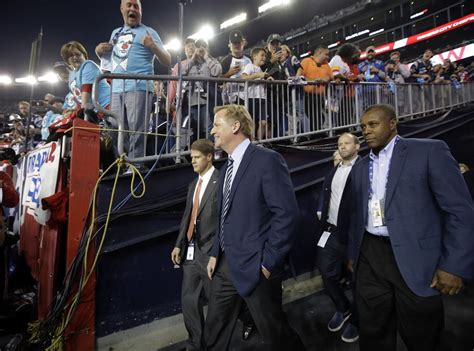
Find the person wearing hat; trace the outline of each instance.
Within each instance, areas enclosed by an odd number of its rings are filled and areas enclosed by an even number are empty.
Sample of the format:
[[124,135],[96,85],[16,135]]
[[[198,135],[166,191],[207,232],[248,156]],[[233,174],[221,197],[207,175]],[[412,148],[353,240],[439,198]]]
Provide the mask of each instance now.
[[[385,67],[384,63],[380,60],[375,59],[376,51],[374,46],[370,46],[366,48],[366,60],[362,62],[358,65],[359,71],[361,75],[366,82],[378,83],[386,81]],[[372,105],[377,104],[376,95],[376,89],[380,89],[380,86],[366,85],[362,87],[362,92],[363,96],[362,101],[362,109],[365,110]]]
[[[168,83],[167,107],[167,111],[173,114],[173,119],[175,118],[176,104],[177,82],[173,80]],[[195,44],[195,40],[192,38],[186,38],[184,43],[184,47],[185,59],[181,61],[182,68],[189,60],[191,60],[194,54],[196,49]],[[171,76],[178,76],[178,63],[176,63],[171,72]],[[187,101],[183,101],[181,105],[182,107],[182,111],[187,111]]]
[[[221,64],[223,72],[221,76],[223,78],[240,78],[244,68],[245,67],[252,62],[250,58],[244,54],[244,50],[247,43],[243,33],[239,30],[232,30],[229,35],[229,42],[228,46],[231,52],[221,60]],[[224,103],[229,104],[235,103],[240,104],[244,104],[245,95],[244,90],[244,85],[236,83],[226,83],[223,89],[223,97]]]
[[[279,137],[284,136],[288,128],[288,121],[283,106],[287,106],[287,98],[285,92],[286,90],[281,88],[279,89],[267,89],[268,93],[267,100],[268,101],[273,103],[268,107],[269,111],[269,119],[267,122],[270,126],[269,128],[273,127],[273,137]],[[287,78],[284,67],[281,61],[284,54],[282,47],[282,37],[278,34],[270,34],[267,39],[267,44],[265,48],[266,56],[265,64],[261,68],[263,72],[267,72],[269,77],[270,77],[274,80],[286,80]]]
[[[219,77],[222,72],[222,67],[218,60],[209,55],[209,50],[207,41],[203,39],[198,39],[195,44],[196,49],[191,59],[182,66],[183,76],[196,77],[202,77],[203,81],[196,81],[190,82],[185,88],[185,95],[189,101],[190,109],[183,112],[183,122],[188,116],[193,132],[190,143],[198,139],[212,138],[210,133],[213,123],[211,114],[214,106],[216,87],[215,83],[206,83],[208,77]],[[182,127],[189,127],[184,125]]]
[[380,60],[375,59],[376,51],[374,46],[370,46],[366,48],[366,60],[359,64],[359,70],[364,76],[364,80],[368,82],[385,82],[385,70],[384,63]]

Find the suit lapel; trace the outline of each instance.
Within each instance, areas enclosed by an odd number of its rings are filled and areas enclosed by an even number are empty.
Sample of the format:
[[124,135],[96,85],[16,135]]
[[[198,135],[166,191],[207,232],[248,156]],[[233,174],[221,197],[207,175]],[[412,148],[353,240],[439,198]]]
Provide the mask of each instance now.
[[395,145],[390,163],[390,165],[387,183],[385,205],[385,209],[387,209],[393,197],[396,187],[398,183],[403,166],[406,159],[407,154],[407,150],[406,139],[400,138],[396,145]]
[[236,174],[232,183],[230,198],[229,207],[229,209],[231,205],[235,194],[239,184],[247,168],[250,163],[252,157],[251,157],[256,148],[257,147],[252,144],[250,144],[247,148],[244,154],[241,162],[239,166]]
[[200,213],[204,207],[205,204],[208,200],[211,194],[217,185],[217,170],[214,170],[212,175],[207,186],[200,203],[197,215],[198,218],[200,214]]
[[368,205],[369,183],[369,156],[366,156],[360,161],[361,165],[360,164],[359,172],[361,172],[361,181],[362,200],[364,219],[363,223],[367,223],[368,213]]

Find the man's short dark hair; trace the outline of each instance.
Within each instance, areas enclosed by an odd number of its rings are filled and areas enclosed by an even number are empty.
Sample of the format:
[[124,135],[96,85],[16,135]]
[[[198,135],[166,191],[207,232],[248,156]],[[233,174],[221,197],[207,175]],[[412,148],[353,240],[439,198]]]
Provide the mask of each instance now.
[[192,38],[186,38],[184,44],[185,45],[192,43],[195,44],[195,40]]
[[199,139],[195,141],[194,141],[191,146],[191,150],[199,151],[200,152],[204,155],[206,156],[210,154],[211,154],[214,159],[214,152],[215,148],[213,142],[207,139]]
[[317,53],[318,51],[327,50],[328,50],[328,47],[325,45],[319,45],[314,49],[313,54]]
[[378,111],[382,112],[385,117],[389,118],[389,120],[396,119],[397,119],[396,112],[394,108],[390,105],[386,104],[377,104],[371,106],[365,110],[363,114],[366,115],[364,114],[372,113]]
[[338,49],[336,54],[340,56],[341,58],[348,59],[352,58],[352,57],[358,50],[358,48],[354,45],[350,43],[345,43]]
[[429,51],[433,54],[434,54],[434,51],[430,48],[428,48],[424,50],[424,54],[425,53]]
[[265,53],[265,49],[262,47],[254,47],[251,51],[250,55],[253,61],[254,56],[258,55],[260,51],[264,51]]

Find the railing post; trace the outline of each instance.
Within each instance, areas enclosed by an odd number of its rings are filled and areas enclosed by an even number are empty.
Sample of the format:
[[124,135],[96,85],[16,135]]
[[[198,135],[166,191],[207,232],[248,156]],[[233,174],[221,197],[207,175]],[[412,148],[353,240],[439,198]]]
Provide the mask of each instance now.
[[333,126],[332,119],[332,106],[335,100],[334,99],[334,90],[332,82],[328,83],[328,91],[329,93],[327,101],[328,101],[328,120],[329,136],[332,137],[334,136]]
[[298,86],[295,86],[295,87],[291,89],[292,109],[293,130],[293,136],[294,134],[293,142],[297,142],[298,129],[296,111],[297,111],[296,106],[296,90]]
[[408,87],[408,93],[410,109],[410,114],[412,120],[413,118],[413,94],[412,92],[413,84],[409,84]]

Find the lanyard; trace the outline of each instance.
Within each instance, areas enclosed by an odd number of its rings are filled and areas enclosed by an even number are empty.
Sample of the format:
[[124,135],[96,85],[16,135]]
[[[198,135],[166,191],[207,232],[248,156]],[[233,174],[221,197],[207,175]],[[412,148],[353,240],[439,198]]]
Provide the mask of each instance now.
[[[373,161],[372,156],[371,158],[369,154],[369,198],[373,198],[372,197],[374,193],[373,188],[372,182],[373,184]],[[390,160],[386,176],[387,180],[385,183],[385,193],[386,191],[388,181],[388,177],[390,169],[391,159]],[[400,138],[400,136],[396,134],[394,143],[393,147],[394,149],[396,145]],[[392,151],[392,155],[393,157],[393,153]]]

